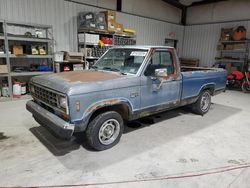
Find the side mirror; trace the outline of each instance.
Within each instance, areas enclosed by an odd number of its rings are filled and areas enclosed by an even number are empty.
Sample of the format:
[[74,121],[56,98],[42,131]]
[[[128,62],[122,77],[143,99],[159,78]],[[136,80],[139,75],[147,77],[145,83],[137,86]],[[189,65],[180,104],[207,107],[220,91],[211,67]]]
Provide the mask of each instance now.
[[155,75],[154,79],[156,80],[157,78],[160,82],[160,83],[155,89],[156,92],[160,90],[164,81],[165,81],[167,76],[168,76],[167,71],[167,69],[165,68],[161,69],[155,69]]
[[163,79],[161,78],[163,78],[168,76],[167,71],[167,69],[165,68],[161,68],[163,69],[155,69],[155,77]]

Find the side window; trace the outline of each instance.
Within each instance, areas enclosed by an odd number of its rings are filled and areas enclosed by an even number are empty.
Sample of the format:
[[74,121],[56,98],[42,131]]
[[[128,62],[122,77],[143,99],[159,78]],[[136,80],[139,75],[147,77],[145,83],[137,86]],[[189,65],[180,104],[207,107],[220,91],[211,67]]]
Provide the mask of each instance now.
[[174,73],[174,69],[172,57],[171,53],[167,51],[158,51],[154,53],[145,71],[144,75],[147,76],[154,76],[155,70],[155,69],[159,69],[166,68],[169,75]]

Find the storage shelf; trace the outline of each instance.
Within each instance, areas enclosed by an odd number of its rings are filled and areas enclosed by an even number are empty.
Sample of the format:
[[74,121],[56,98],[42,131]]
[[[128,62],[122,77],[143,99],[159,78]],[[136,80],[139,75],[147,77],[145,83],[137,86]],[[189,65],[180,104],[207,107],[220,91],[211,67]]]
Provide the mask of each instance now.
[[[52,26],[48,25],[34,24],[30,23],[18,22],[13,22],[5,20],[0,21],[3,25],[3,32],[5,33],[0,33],[0,42],[3,43],[4,41],[4,50],[2,50],[4,54],[0,54],[0,58],[5,58],[8,69],[12,67],[13,60],[22,59],[22,65],[26,65],[23,67],[29,67],[34,61],[38,61],[36,64],[40,62],[39,59],[47,62],[45,63],[54,67],[53,55],[54,51],[52,43],[53,43],[53,34]],[[13,80],[12,78],[16,77],[21,80],[24,79],[21,77],[30,77],[38,75],[50,74],[55,71],[46,72],[42,71],[29,72],[27,68],[27,71],[19,72],[15,72],[10,70],[6,73],[0,75],[0,77],[7,77],[8,81],[7,80],[9,91],[10,97],[4,98],[0,98],[0,101],[9,100],[20,100],[13,97]],[[29,47],[27,46],[38,45],[42,45],[51,53],[44,55],[38,55],[26,54],[20,55],[10,54],[10,50],[13,44],[21,45],[25,45],[24,49]],[[43,38],[38,38],[34,36],[27,36],[22,33],[22,28],[28,29],[32,32],[39,28],[43,30]],[[12,33],[10,32],[18,30],[20,31],[17,33]],[[9,29],[8,26],[14,27]],[[28,59],[33,60],[28,62]],[[25,96],[20,97],[25,99]]]
[[217,62],[225,62],[238,63],[243,63],[246,61],[242,60],[238,60],[228,59],[216,59]]
[[9,25],[20,26],[33,28],[48,29],[52,29],[52,26],[51,25],[47,25],[34,23],[29,23],[23,22],[17,21],[19,22],[11,21],[7,21],[6,24]]
[[99,57],[86,57],[86,59],[99,59]]
[[0,54],[0,58],[6,58],[6,54]]
[[247,53],[246,50],[220,50],[221,52],[228,53]]
[[8,75],[8,73],[0,73],[0,77],[7,77]]
[[15,97],[12,99],[9,97],[0,97],[0,102],[7,102],[13,100],[15,101],[18,100],[28,100],[32,99],[32,96],[29,94],[24,94],[26,95],[21,95],[21,96],[17,98]]
[[53,56],[51,55],[19,55],[17,56],[13,54],[12,55],[11,53],[10,58],[53,58]]
[[227,42],[227,44],[231,43],[232,44],[237,43],[241,43],[245,44],[246,43],[250,43],[250,40],[243,40],[239,41],[220,41],[221,43],[226,44]]
[[38,71],[36,72],[12,72],[9,74],[13,77],[14,76],[33,76],[37,75],[50,74],[54,72],[45,72],[39,71],[41,72]]
[[41,38],[24,37],[12,36],[8,36],[7,39],[13,41],[20,41],[35,42],[40,42],[44,43],[51,42],[51,39]]
[[55,61],[55,63],[83,63],[85,62],[81,60],[79,61]]
[[115,32],[110,32],[103,30],[92,30],[83,28],[81,29],[82,28],[78,29],[78,33],[89,33],[98,34],[113,35],[114,33]]

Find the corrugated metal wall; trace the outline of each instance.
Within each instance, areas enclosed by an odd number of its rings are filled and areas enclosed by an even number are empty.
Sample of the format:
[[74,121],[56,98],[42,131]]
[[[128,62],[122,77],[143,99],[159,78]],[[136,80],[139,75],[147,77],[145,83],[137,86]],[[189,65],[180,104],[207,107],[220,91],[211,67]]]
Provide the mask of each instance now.
[[[4,19],[17,22],[20,21],[28,23],[33,23],[51,25],[53,26],[53,33],[56,43],[56,50],[77,51],[77,16],[78,12],[85,11],[99,11],[103,10],[93,7],[61,0],[0,0],[0,19]],[[183,33],[183,26],[168,23],[121,13],[117,13],[117,20],[122,23],[127,27],[135,28],[137,32],[137,44],[160,45],[164,45],[164,39],[168,37],[169,32],[176,32],[176,37],[179,41],[179,48],[181,49],[182,45]]]
[[[248,29],[246,30],[250,31],[250,21],[244,21],[242,22],[219,23],[217,24],[195,25],[187,26],[184,29],[184,39],[182,51],[182,56],[184,57],[195,58],[199,58],[202,66],[211,66],[213,65],[215,61],[215,57],[217,56],[217,47],[220,36],[221,28],[230,28],[240,26],[244,26]],[[250,38],[250,32],[249,32],[248,33],[248,38]]]

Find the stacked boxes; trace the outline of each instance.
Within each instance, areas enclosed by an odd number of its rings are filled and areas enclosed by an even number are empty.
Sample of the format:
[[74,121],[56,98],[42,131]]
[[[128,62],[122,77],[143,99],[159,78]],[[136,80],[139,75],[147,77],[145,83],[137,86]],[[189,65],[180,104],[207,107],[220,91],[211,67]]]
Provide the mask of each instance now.
[[115,11],[111,11],[110,10],[102,12],[105,14],[107,25],[107,30],[110,32],[115,32],[116,30],[116,23],[117,25],[116,20],[116,13]]
[[96,13],[95,21],[96,25],[96,28],[99,30],[106,30],[106,20],[105,13],[101,12],[100,13]]
[[120,24],[116,22],[116,13],[115,11],[107,10],[108,11],[98,12],[100,13],[87,12],[83,12],[79,13],[78,18],[78,24],[79,28],[90,29],[96,30],[95,29],[104,31],[113,32],[122,33],[124,29],[123,24]]
[[84,43],[85,41],[85,43],[94,44],[98,44],[99,40],[99,35],[97,34],[87,34],[86,32],[85,37],[84,39],[84,34],[82,33],[80,34],[78,34],[78,39],[80,43]]
[[81,12],[80,14],[79,12],[78,19],[78,24],[79,28],[94,29],[96,29],[95,17],[95,13],[91,12]]
[[117,23],[116,26],[116,32],[118,33],[122,33],[124,29],[123,24]]

